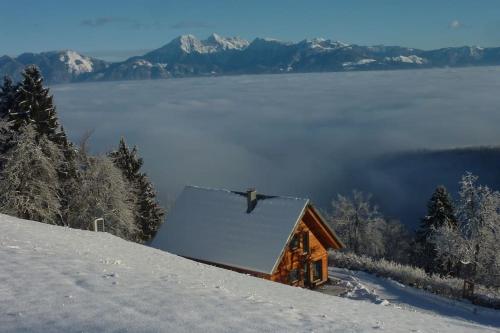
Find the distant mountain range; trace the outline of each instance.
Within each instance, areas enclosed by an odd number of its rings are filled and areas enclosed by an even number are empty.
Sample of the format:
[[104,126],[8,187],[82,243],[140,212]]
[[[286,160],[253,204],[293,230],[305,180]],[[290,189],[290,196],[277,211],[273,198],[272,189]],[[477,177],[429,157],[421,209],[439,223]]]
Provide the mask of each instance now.
[[25,53],[16,57],[0,56],[0,76],[9,75],[19,80],[21,70],[28,64],[39,65],[48,83],[58,83],[94,81],[162,79],[162,78],[245,74],[327,72],[369,70],[417,69],[422,68],[500,65],[500,48],[462,47],[454,47],[431,50],[424,50],[395,46],[362,46],[319,38],[309,39],[294,43],[264,38],[256,38],[251,42],[237,37],[227,38],[213,34],[203,41],[191,35],[180,36],[160,48],[140,56],[132,57],[122,62],[110,63],[69,50],[38,53]]

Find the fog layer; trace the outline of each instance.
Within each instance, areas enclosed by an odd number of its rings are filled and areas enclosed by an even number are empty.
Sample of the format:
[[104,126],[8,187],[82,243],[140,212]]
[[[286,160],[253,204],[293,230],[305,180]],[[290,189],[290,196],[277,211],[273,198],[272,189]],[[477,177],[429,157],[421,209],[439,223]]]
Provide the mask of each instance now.
[[[330,200],[338,191],[344,193],[354,187],[363,190],[364,184],[360,180],[367,161],[386,153],[427,149],[444,149],[464,146],[497,145],[500,141],[500,68],[480,68],[371,72],[245,76],[58,85],[52,87],[62,124],[75,142],[85,130],[94,129],[92,144],[95,152],[105,152],[117,145],[120,136],[125,136],[129,144],[136,144],[145,160],[145,168],[159,190],[162,201],[174,200],[184,185],[188,184],[244,190],[251,185],[263,193],[310,197],[322,207],[327,207]],[[387,205],[388,200],[382,187],[374,196]],[[426,178],[425,174],[415,176]]]

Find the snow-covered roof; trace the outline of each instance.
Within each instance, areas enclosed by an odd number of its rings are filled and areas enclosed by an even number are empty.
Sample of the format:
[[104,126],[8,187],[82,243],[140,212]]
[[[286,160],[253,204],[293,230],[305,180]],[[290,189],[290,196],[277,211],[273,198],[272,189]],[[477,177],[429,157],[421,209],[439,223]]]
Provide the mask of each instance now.
[[245,193],[236,192],[225,190],[187,186],[177,200],[175,206],[153,240],[150,246],[182,256],[256,272],[271,274],[277,266],[282,252],[290,237],[309,203],[309,199],[258,195],[256,207],[247,214],[247,198]]

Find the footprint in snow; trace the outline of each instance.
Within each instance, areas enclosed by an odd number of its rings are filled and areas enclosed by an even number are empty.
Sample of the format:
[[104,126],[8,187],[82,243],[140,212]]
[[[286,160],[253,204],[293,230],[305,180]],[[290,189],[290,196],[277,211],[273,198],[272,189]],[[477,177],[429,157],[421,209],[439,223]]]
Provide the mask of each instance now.
[[104,273],[103,278],[109,279],[110,278],[117,278],[119,277],[117,273],[110,273],[109,274],[105,274]]

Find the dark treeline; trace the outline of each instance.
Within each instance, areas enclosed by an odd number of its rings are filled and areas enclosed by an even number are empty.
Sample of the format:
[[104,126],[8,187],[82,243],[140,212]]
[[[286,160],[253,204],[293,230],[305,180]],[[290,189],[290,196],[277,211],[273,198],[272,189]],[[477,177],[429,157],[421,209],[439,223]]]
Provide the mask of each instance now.
[[137,147],[130,148],[122,137],[118,149],[105,155],[93,156],[88,151],[88,137],[84,138],[78,147],[69,141],[63,128],[59,123],[52,95],[44,85],[40,70],[35,66],[29,66],[23,71],[21,82],[15,83],[7,76],[0,87],[0,212],[23,218],[51,224],[91,230],[93,221],[97,218],[104,218],[106,230],[125,239],[141,242],[148,241],[156,232],[164,217],[164,210],[157,202],[154,187],[145,173],[141,171],[143,160],[138,156]]

